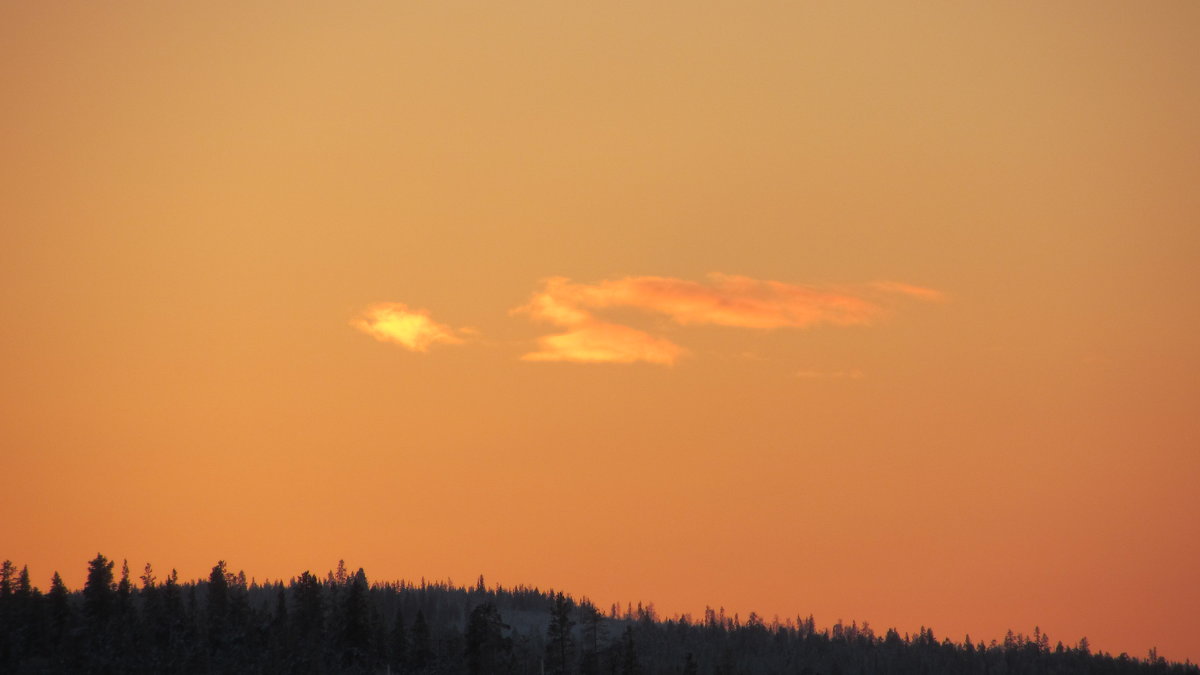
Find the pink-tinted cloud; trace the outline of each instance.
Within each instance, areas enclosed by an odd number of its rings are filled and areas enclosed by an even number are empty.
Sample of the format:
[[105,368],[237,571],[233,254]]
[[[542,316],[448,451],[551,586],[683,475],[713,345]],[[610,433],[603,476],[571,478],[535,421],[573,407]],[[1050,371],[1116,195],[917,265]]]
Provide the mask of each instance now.
[[465,341],[457,335],[455,330],[432,319],[426,309],[411,309],[401,303],[378,303],[365,309],[361,316],[351,321],[351,325],[380,341],[396,344],[412,351],[426,352],[432,344],[460,344]]
[[551,292],[560,292],[586,306],[597,307],[627,306],[664,314],[683,325],[706,324],[753,328],[805,327],[822,324],[843,325],[860,325],[869,323],[884,310],[879,305],[863,297],[844,292],[730,275],[712,274],[708,283],[661,277],[633,277],[602,282],[591,286],[566,283],[547,289]]
[[626,326],[605,322],[593,316],[595,311],[612,308],[633,308],[668,316],[681,325],[714,325],[761,329],[793,327],[869,325],[888,313],[885,297],[898,294],[925,300],[941,299],[939,291],[894,282],[883,282],[856,287],[824,287],[797,285],[714,273],[707,283],[664,277],[630,277],[583,285],[560,277],[544,279],[542,289],[517,311],[527,313],[534,318],[571,329],[567,333],[540,338],[541,350],[522,357],[528,360],[673,363],[685,351],[673,343]]
[[561,314],[582,314],[588,310],[615,307],[632,307],[663,314],[684,325],[706,324],[754,328],[804,327],[820,325],[867,325],[888,311],[877,299],[878,295],[901,294],[928,300],[941,298],[939,291],[893,282],[881,282],[862,287],[835,288],[789,284],[731,275],[712,274],[708,284],[666,277],[630,277],[591,284],[578,284],[561,277],[544,280],[542,291],[535,295],[529,305],[543,306]]

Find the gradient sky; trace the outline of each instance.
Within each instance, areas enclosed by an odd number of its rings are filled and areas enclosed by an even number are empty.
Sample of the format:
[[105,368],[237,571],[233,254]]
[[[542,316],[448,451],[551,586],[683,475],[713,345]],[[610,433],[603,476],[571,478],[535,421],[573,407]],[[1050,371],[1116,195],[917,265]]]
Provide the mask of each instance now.
[[730,612],[815,616],[991,640],[1010,628],[1112,651],[1200,660],[1200,226],[1200,4],[1189,2],[838,3],[738,2],[567,3],[237,2],[142,2],[0,2],[0,543],[45,588],[54,569],[75,587],[95,553],[200,577],[220,558],[262,580],[332,568],[340,557],[378,579],[432,577],[552,586],[605,603],[650,600],[665,614],[723,606]]

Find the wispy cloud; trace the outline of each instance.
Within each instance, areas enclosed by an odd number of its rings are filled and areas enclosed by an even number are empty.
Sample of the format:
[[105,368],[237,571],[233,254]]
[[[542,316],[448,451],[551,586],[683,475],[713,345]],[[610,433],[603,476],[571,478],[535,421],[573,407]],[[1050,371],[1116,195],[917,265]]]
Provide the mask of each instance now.
[[591,284],[574,283],[564,278],[544,279],[542,290],[533,297],[529,304],[551,307],[559,314],[584,313],[588,310],[616,307],[629,307],[664,314],[683,326],[705,324],[764,329],[823,325],[868,325],[887,311],[875,296],[900,293],[929,300],[941,296],[937,291],[893,282],[881,282],[860,287],[839,288],[799,285],[732,275],[711,274],[707,283],[664,277],[630,277]]
[[685,351],[676,344],[627,326],[606,322],[596,317],[593,312],[613,308],[633,308],[667,316],[680,325],[714,325],[759,329],[794,327],[870,325],[889,312],[885,296],[898,294],[925,300],[941,299],[939,291],[895,282],[880,282],[854,287],[822,287],[790,284],[733,275],[711,274],[707,283],[664,277],[629,277],[582,285],[561,277],[546,279],[527,304],[513,311],[527,313],[533,318],[571,329],[566,333],[540,338],[540,351],[523,356],[527,360],[631,363],[638,361],[672,365]]
[[525,313],[535,319],[568,328],[568,332],[540,337],[538,341],[539,351],[526,354],[521,359],[531,361],[565,361],[589,363],[632,363],[640,361],[671,366],[685,352],[682,348],[668,340],[654,337],[642,331],[626,326],[599,320],[565,293],[558,292],[560,286],[570,284],[565,278],[545,279],[543,292],[538,293],[525,305],[514,310],[513,313]]
[[351,321],[352,326],[382,342],[394,343],[412,351],[426,352],[432,344],[460,344],[465,341],[455,333],[468,331],[457,331],[446,325],[434,321],[425,309],[412,309],[401,303],[377,303],[364,310],[360,316]]
[[916,298],[929,301],[940,301],[945,300],[945,296],[942,292],[932,289],[899,282],[887,281],[881,281],[870,284],[872,288],[885,293],[902,294]]
[[539,350],[522,356],[523,361],[566,361],[590,363],[632,363],[640,361],[664,365],[671,365],[686,352],[682,348],[668,340],[654,337],[644,332],[624,325],[594,321],[589,321],[565,333],[544,336],[538,339]]

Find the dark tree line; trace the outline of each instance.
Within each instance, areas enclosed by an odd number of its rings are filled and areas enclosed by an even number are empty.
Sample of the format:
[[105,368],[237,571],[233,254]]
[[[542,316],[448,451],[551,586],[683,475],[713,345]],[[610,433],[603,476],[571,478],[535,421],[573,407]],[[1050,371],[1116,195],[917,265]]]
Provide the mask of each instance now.
[[412,675],[752,675],[765,674],[824,675],[960,673],[974,675],[1112,673],[1200,675],[1197,665],[1166,662],[1152,650],[1146,659],[1092,652],[1085,639],[1074,645],[1054,644],[1037,628],[1031,636],[1009,632],[1001,642],[939,641],[930,628],[905,636],[891,629],[879,636],[867,625],[840,623],[818,631],[812,617],[766,623],[753,613],[746,620],[709,609],[699,621],[687,616],[659,619],[651,606],[601,611],[589,601],[527,587],[486,587],[482,578],[470,588],[446,583],[371,583],[361,568],[351,574],[342,563],[322,579],[307,571],[287,581],[257,583],[217,562],[206,579],[181,582],[174,571],[159,580],[149,563],[135,580],[125,563],[119,568],[99,553],[89,564],[84,588],[70,591],[55,572],[45,593],[32,585],[27,569],[5,561],[0,569],[0,673],[390,673]]

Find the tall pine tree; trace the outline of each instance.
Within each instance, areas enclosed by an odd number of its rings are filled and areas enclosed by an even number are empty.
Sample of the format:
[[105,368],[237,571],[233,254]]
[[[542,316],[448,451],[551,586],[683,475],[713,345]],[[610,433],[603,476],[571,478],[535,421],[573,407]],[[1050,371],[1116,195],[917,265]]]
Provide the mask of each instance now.
[[546,660],[546,672],[550,675],[566,675],[573,671],[572,665],[574,661],[574,643],[571,632],[574,625],[571,615],[574,609],[574,601],[560,592],[555,595],[551,613],[550,621],[547,631]]

